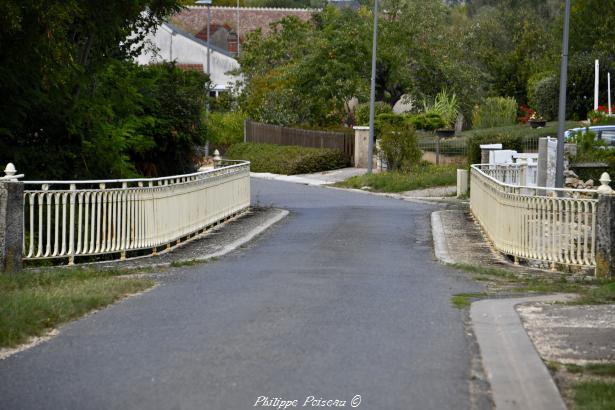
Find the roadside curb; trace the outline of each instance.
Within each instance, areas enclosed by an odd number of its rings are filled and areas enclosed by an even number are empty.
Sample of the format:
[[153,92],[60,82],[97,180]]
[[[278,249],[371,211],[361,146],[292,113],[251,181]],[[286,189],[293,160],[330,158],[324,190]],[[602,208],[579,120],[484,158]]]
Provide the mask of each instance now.
[[431,220],[432,232],[434,247],[434,252],[437,259],[441,262],[447,264],[453,264],[457,262],[450,256],[447,246],[446,237],[444,231],[444,229],[440,215],[441,211],[431,212]]
[[[257,225],[240,237],[217,250],[213,252],[194,257],[173,257],[173,251],[178,250],[187,245],[199,240],[201,238],[197,238],[193,241],[182,243],[180,247],[176,247],[169,251],[158,252],[158,256],[168,255],[171,260],[167,261],[154,261],[150,255],[137,257],[121,261],[120,260],[90,263],[93,267],[97,265],[103,268],[114,267],[130,270],[134,270],[146,268],[155,268],[170,267],[173,263],[190,262],[205,262],[212,259],[221,257],[233,251],[251,241],[288,215],[289,211],[277,208],[273,208],[274,213],[261,223]],[[227,226],[238,218],[232,218],[202,235],[204,237]],[[142,263],[134,264],[129,264],[137,261]],[[246,215],[244,213],[240,216]]]
[[306,178],[296,176],[288,175],[283,175],[268,173],[261,173],[251,172],[249,176],[260,179],[271,180],[286,182],[302,184],[312,186],[321,186],[333,183],[333,182],[318,181]]
[[245,235],[225,246],[220,250],[210,254],[193,259],[196,261],[206,261],[213,258],[221,257],[235,250],[245,244],[251,241],[275,224],[289,215],[289,210],[277,209],[278,213],[267,220],[250,231]]
[[479,345],[483,366],[491,387],[495,407],[499,410],[519,410],[523,409],[544,410],[565,410],[566,408],[558,389],[523,326],[520,318],[515,309],[516,305],[531,302],[559,302],[571,300],[574,295],[564,294],[508,299],[488,299],[472,303],[470,310],[471,323]]

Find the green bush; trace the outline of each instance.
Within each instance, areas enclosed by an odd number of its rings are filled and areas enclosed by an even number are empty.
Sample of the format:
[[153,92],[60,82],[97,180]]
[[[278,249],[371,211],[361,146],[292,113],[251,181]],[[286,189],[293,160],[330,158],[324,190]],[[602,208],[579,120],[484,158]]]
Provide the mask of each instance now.
[[532,98],[530,102],[531,105],[545,120],[550,121],[557,118],[558,112],[559,86],[559,80],[555,75],[551,75],[540,80],[535,83],[531,95]]
[[472,123],[473,127],[478,129],[483,128],[488,128],[512,125],[516,124],[517,110],[517,104],[514,98],[496,97],[485,98],[484,103],[474,108],[472,116]]
[[402,128],[407,126],[404,116],[400,116],[393,113],[383,113],[379,114],[375,117],[374,128],[375,135],[379,138],[382,134],[383,129],[386,127],[391,127]]
[[[363,103],[357,105],[354,112],[355,122],[356,125],[368,125],[369,123],[370,103]],[[381,114],[392,114],[392,107],[388,104],[378,100],[375,104],[375,117]]]
[[433,113],[420,114],[416,115],[406,116],[406,122],[411,125],[418,130],[423,130],[432,131],[445,126],[445,122],[439,114],[431,112]]
[[247,160],[251,162],[251,171],[256,172],[266,172],[289,175],[318,172],[335,169],[342,168],[348,165],[348,160],[342,152],[336,149],[320,148],[312,148],[296,146],[286,146],[267,144],[240,143],[231,146],[226,153],[225,158],[237,160]]
[[413,128],[401,127],[394,127],[387,125],[382,130],[382,136],[380,142],[380,147],[383,152],[390,170],[396,171],[409,169],[416,165],[420,160],[422,153],[418,147],[417,142],[416,133]]
[[224,113],[220,112],[213,112],[209,113],[207,123],[207,137],[211,144],[216,148],[221,148],[224,150],[231,145],[242,142],[243,141],[244,123],[246,116],[243,112],[238,111],[234,112],[228,112]]

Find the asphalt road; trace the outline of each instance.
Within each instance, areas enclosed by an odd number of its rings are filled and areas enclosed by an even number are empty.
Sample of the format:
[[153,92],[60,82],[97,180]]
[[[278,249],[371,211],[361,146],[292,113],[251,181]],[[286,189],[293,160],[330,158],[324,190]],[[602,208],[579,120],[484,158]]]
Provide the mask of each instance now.
[[462,322],[462,312],[451,307],[451,294],[476,290],[461,274],[434,262],[429,217],[434,206],[336,190],[271,181],[253,180],[252,189],[255,203],[288,208],[292,214],[245,249],[240,249],[216,262],[182,269],[167,276],[157,288],[63,327],[58,337],[0,362],[0,409],[252,409],[260,396],[296,401],[300,408],[311,395],[315,398],[305,406],[312,407],[318,399],[346,401],[347,409],[356,395],[361,395],[360,409],[463,409],[469,407],[470,354]]

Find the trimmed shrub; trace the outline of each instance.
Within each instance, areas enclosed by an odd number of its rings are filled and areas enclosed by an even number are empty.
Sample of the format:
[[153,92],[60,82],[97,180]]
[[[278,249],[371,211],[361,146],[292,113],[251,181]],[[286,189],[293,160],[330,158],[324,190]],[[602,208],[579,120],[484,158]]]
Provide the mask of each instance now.
[[484,103],[474,108],[472,116],[472,124],[474,128],[488,128],[512,125],[516,124],[517,112],[517,104],[514,98],[496,97],[485,98]]
[[382,131],[382,136],[380,142],[380,147],[383,152],[390,170],[407,170],[418,164],[421,158],[422,153],[417,144],[416,131],[412,128],[405,128],[385,126]]
[[226,158],[237,160],[247,160],[251,162],[251,170],[254,172],[266,172],[289,175],[318,172],[329,170],[342,168],[348,165],[348,160],[342,152],[336,149],[322,148],[312,148],[296,146],[287,146],[267,144],[240,143],[231,146],[226,153]]
[[540,80],[535,83],[531,93],[531,99],[530,103],[545,120],[550,121],[557,118],[558,112],[559,86],[559,80],[555,75],[551,75]]
[[435,113],[428,113],[426,114],[421,114],[409,116],[405,117],[408,124],[412,125],[413,128],[421,130],[432,131],[445,126],[445,122],[439,114]]
[[402,128],[406,126],[406,122],[404,117],[397,115],[393,113],[383,113],[379,114],[375,117],[374,128],[374,132],[377,137],[380,137],[384,128],[389,127]]
[[[369,123],[370,103],[363,103],[357,105],[354,112],[355,122],[356,125],[368,125]],[[393,112],[392,107],[388,104],[378,100],[375,104],[375,118],[381,114],[392,114]]]

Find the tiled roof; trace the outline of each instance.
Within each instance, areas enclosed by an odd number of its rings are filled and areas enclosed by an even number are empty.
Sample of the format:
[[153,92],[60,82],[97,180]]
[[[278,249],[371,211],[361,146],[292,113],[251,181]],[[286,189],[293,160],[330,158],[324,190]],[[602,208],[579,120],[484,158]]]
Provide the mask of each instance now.
[[[238,9],[233,7],[211,7],[211,14],[212,20],[210,24],[227,25],[235,29],[237,24],[237,11],[239,10],[239,34],[242,39],[247,32],[261,28],[264,34],[270,32],[269,24],[279,20],[287,16],[295,16],[304,21],[309,20],[318,9],[267,8],[259,8],[241,7]],[[188,7],[170,18],[170,22],[181,29],[192,34],[197,34],[207,26],[207,7],[199,7]]]
[[[198,43],[207,47],[207,42],[203,40],[198,38],[192,34],[183,30],[179,29],[178,27],[173,24],[166,22],[165,25],[174,32],[181,35],[186,37]],[[230,57],[234,58],[234,55],[227,50],[222,49],[212,44],[209,44],[210,50],[215,51]]]
[[204,72],[203,65],[204,64],[183,64],[180,63],[176,64],[176,67],[182,69],[182,70],[191,71]]

